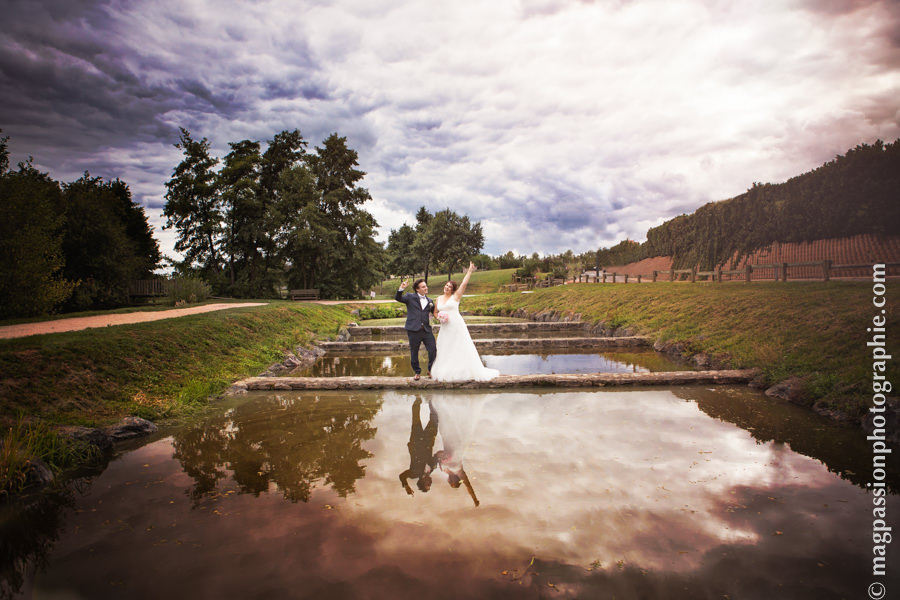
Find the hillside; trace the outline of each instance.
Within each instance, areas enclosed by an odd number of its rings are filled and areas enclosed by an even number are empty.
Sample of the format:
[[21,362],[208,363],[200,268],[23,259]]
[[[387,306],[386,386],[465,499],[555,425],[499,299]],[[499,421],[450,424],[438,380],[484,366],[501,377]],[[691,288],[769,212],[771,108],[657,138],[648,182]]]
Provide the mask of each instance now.
[[[816,240],[809,242],[775,242],[746,254],[736,251],[731,258],[717,265],[724,270],[742,269],[748,264],[798,263],[831,260],[833,265],[871,265],[877,263],[900,263],[900,236],[883,237],[870,234],[864,234],[845,238]],[[654,257],[623,265],[613,265],[605,267],[606,272],[633,276],[650,274],[653,270],[666,271],[672,268],[674,262],[672,257]],[[793,267],[790,272],[791,279],[822,279],[822,270],[819,266]],[[831,278],[854,278],[871,276],[871,267],[833,271]],[[772,279],[771,272],[753,272],[752,279]]]
[[[884,248],[861,248],[864,260],[844,257],[843,241],[834,248],[832,240],[854,239],[867,235],[883,239],[896,237],[900,227],[900,204],[897,200],[897,191],[900,187],[900,139],[892,143],[862,144],[818,168],[780,183],[755,183],[747,192],[727,200],[712,202],[700,207],[694,213],[681,215],[647,231],[647,242],[639,244],[628,240],[598,252],[598,261],[610,272],[613,265],[625,265],[656,257],[670,257],[675,269],[712,270],[718,265],[728,268],[739,265],[747,258],[758,252],[790,252],[782,260],[792,261],[791,256],[813,253],[836,262],[869,262],[866,252],[882,252]],[[845,252],[853,252],[855,242],[851,241]],[[785,251],[781,246],[794,243],[794,248]]]

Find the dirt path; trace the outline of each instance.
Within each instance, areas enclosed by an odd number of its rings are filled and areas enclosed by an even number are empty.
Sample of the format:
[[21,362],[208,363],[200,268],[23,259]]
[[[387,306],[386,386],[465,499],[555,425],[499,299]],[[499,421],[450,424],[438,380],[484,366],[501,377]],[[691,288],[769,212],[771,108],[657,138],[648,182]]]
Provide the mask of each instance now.
[[222,303],[152,312],[138,312],[63,319],[7,326],[0,327],[0,339],[5,339],[61,332],[76,331],[91,328],[146,322],[172,318],[233,308],[260,306],[266,303]]

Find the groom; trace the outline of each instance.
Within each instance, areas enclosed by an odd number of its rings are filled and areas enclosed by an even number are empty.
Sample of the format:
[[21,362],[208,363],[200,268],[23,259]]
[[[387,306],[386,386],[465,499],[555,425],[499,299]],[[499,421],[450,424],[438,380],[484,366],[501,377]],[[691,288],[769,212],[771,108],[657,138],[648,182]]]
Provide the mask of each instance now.
[[411,356],[411,365],[415,374],[414,379],[419,381],[421,372],[419,361],[419,353],[420,345],[424,343],[428,354],[428,376],[436,357],[436,344],[430,322],[430,317],[434,308],[434,303],[427,297],[428,287],[424,279],[417,279],[412,286],[416,293],[402,294],[409,281],[403,281],[395,295],[396,301],[406,304],[407,308],[407,316],[405,326],[409,340]]

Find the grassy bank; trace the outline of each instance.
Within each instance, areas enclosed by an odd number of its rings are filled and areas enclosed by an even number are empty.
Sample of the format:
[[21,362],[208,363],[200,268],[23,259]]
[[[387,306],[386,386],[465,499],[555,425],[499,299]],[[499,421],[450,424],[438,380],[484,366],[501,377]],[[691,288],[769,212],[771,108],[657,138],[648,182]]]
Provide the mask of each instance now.
[[345,308],[301,303],[275,302],[264,307],[233,309],[153,322],[7,340],[0,340],[0,418],[6,428],[21,415],[27,420],[37,418],[52,424],[105,425],[129,414],[155,419],[178,416],[206,404],[208,396],[219,393],[236,379],[257,374],[273,362],[281,360],[284,352],[309,343],[314,339],[332,336],[350,319]]
[[[623,285],[576,284],[522,293],[488,295],[464,299],[463,308],[484,314],[510,315],[520,309],[531,315],[554,312],[613,327],[622,327],[664,342],[683,343],[688,352],[709,354],[724,366],[735,368],[759,367],[770,384],[795,375],[804,377],[808,405],[820,401],[847,414],[860,414],[871,400],[872,353],[866,346],[873,317],[881,313],[872,305],[872,283],[849,282],[771,283],[751,284],[669,283]],[[900,335],[900,314],[889,302],[886,308],[888,339]],[[890,364],[888,378],[896,382],[900,379],[896,360]]]

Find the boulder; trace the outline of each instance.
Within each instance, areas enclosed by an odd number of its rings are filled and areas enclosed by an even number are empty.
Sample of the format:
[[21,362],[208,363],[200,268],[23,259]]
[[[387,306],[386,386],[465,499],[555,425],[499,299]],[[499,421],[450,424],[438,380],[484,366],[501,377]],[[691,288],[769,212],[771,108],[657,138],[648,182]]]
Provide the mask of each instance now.
[[807,396],[804,388],[805,380],[797,376],[793,376],[768,388],[765,392],[766,396],[782,399],[794,404],[805,406],[809,404]]
[[106,432],[114,441],[121,441],[151,434],[157,431],[157,426],[149,420],[134,416],[129,416],[124,418],[121,422],[107,429]]
[[28,460],[24,470],[25,476],[24,489],[43,488],[53,483],[54,479],[54,474],[48,465],[42,459],[33,457]]
[[90,444],[98,448],[102,455],[106,456],[112,453],[113,449],[113,439],[107,432],[97,428],[92,428],[80,426],[74,426],[72,427],[65,427],[60,430],[60,433],[76,442],[82,442]]

